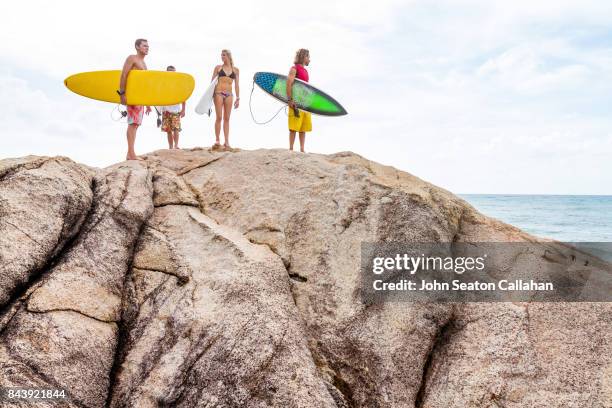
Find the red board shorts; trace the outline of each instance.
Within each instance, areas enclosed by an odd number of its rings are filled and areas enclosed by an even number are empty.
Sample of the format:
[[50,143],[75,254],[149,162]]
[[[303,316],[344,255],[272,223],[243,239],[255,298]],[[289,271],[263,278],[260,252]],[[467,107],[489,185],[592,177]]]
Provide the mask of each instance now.
[[144,111],[144,106],[135,105],[128,105],[127,108],[127,121],[128,125],[134,125],[138,126],[142,124],[143,117]]

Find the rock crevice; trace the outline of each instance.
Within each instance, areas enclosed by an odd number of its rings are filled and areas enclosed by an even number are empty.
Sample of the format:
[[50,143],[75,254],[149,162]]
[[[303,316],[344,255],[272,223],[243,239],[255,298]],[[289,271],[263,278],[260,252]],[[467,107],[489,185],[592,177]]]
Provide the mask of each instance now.
[[[538,240],[513,227],[484,216],[458,197],[411,175],[348,152],[331,155],[299,154],[280,149],[224,153],[195,149],[152,152],[141,162],[126,162],[104,169],[92,169],[63,158],[29,158],[0,160],[0,382],[5,386],[39,386],[66,388],[72,395],[66,407],[155,407],[162,406],[374,408],[545,407],[605,407],[612,392],[611,304],[509,303],[419,304],[396,302],[364,305],[361,297],[360,256],[362,242],[506,242]],[[551,244],[551,260],[530,258],[531,262],[570,262],[563,247]],[[505,260],[508,271],[526,261],[518,254]]]

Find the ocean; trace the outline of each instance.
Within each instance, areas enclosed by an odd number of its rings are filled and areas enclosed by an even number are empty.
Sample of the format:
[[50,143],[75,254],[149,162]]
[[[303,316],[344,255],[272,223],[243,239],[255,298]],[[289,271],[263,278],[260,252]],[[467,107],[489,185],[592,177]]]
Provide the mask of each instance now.
[[550,238],[564,242],[612,242],[612,196],[549,195],[508,195],[466,194],[460,196],[485,215],[492,217],[513,225],[537,236]]

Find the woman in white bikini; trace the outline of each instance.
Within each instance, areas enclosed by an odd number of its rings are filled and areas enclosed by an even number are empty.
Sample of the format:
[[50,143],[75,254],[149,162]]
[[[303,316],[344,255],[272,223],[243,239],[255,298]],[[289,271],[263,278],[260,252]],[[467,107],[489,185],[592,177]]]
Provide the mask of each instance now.
[[[239,69],[234,66],[232,56],[229,50],[224,49],[221,54],[222,64],[216,66],[213,72],[212,81],[218,76],[218,81],[213,98],[216,113],[215,130],[216,141],[213,147],[220,148],[220,139],[221,123],[223,120],[223,130],[225,139],[224,146],[226,149],[230,149],[229,138],[229,123],[232,106],[232,101],[235,109],[239,108]],[[234,96],[232,92],[232,84],[234,85],[236,98],[234,102]]]

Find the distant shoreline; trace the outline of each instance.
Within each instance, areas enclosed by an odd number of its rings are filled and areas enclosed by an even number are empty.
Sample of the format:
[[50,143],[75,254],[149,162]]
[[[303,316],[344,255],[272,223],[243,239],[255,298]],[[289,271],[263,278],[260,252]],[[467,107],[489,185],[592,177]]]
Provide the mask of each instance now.
[[473,193],[456,193],[459,197],[470,196],[499,196],[522,197],[597,197],[612,198],[612,194],[552,194],[548,194],[510,193]]
[[534,235],[553,239],[564,242],[612,242],[612,195],[554,195],[506,194],[459,194],[459,196],[475,207],[479,211],[484,214],[520,228]]

